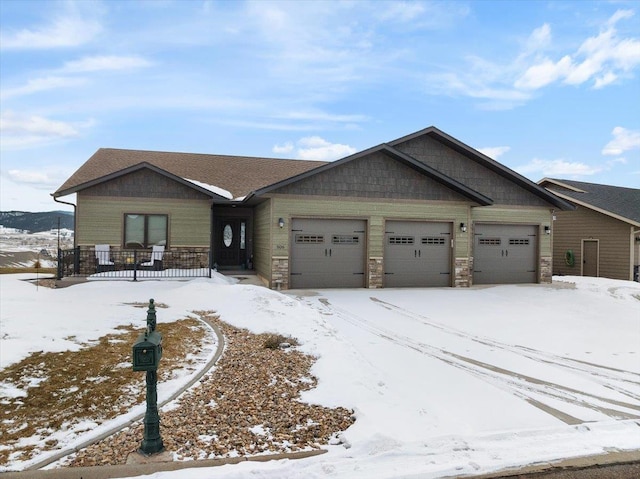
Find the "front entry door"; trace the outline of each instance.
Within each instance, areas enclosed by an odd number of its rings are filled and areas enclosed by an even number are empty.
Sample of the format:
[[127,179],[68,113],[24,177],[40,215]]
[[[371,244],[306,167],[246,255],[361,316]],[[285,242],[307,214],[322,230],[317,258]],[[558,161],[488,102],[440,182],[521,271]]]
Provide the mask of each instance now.
[[224,219],[224,218],[217,221],[214,261],[220,267],[228,267],[239,266],[243,264],[242,251],[244,247],[244,237],[245,232],[243,226],[244,222],[239,219],[234,218]]

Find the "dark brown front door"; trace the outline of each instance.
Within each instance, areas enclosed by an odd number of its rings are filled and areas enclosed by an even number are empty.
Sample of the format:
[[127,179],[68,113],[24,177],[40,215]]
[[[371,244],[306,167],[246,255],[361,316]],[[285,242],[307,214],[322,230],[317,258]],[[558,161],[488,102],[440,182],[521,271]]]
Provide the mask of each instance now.
[[242,262],[241,257],[241,220],[233,218],[221,219],[217,221],[214,261],[220,267],[240,266]]
[[598,241],[590,240],[583,240],[583,271],[582,275],[587,276],[598,277]]

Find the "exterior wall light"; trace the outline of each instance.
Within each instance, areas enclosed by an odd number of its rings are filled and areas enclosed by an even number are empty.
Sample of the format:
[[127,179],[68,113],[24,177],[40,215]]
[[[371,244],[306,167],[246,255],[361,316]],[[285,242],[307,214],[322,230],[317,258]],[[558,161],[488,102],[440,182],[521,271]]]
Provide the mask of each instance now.
[[550,227],[548,226],[544,226],[544,230],[545,234],[550,235],[551,231]]
[[467,227],[465,223],[460,223],[460,229],[462,233],[463,231],[463,233],[467,231]]
[[279,218],[278,221],[278,226],[281,228],[283,228],[285,224],[284,220],[283,218]]

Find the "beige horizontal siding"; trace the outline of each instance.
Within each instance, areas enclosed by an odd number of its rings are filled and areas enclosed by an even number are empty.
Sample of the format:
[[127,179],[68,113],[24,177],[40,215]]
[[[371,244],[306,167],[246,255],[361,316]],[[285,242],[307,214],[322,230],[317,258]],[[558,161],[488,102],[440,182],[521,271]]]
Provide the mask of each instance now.
[[122,246],[124,217],[125,213],[154,214],[167,214],[169,221],[169,247],[210,247],[210,200],[123,198],[84,196],[79,192],[76,219],[77,245],[86,246],[105,243],[115,246]]
[[431,203],[424,201],[377,200],[379,201],[348,200],[336,198],[327,198],[291,197],[274,195],[272,202],[271,222],[274,227],[279,217],[285,218],[286,225],[284,229],[273,228],[273,242],[270,253],[274,256],[289,255],[289,239],[291,219],[297,217],[342,218],[365,219],[368,223],[368,257],[383,257],[385,219],[394,219],[453,222],[455,235],[455,256],[468,256],[469,233],[460,233],[459,223],[469,221],[469,204],[450,202]]
[[266,279],[270,282],[271,278],[271,210],[270,199],[256,206],[254,213],[254,247],[253,251],[254,257],[254,266],[258,275]]
[[[608,278],[630,280],[632,269],[631,226],[624,222],[580,206],[574,211],[565,211],[557,212],[554,224],[554,273],[568,275],[582,275],[582,241],[590,239],[599,240],[599,276]],[[568,250],[572,250],[575,258],[575,267],[568,266],[565,261],[565,254]]]

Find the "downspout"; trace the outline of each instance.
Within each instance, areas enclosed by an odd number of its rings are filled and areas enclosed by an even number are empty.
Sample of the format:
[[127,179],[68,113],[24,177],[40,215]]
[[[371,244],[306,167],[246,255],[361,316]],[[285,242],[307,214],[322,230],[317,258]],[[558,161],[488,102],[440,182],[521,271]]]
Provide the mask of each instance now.
[[[636,258],[636,248],[635,244],[640,238],[636,236],[640,234],[640,229],[635,231],[632,229],[631,241],[632,247],[632,260],[633,264],[631,266],[631,281],[640,281],[640,264],[638,265],[635,264]],[[640,260],[640,258],[637,259]]]
[[74,215],[74,249],[76,248],[76,244],[77,240],[76,231],[77,223],[76,210],[77,206],[75,204],[68,202],[60,200],[53,194],[51,194],[52,197],[55,202],[62,204],[68,205],[73,207]]
[[214,202],[212,199],[210,209],[210,235],[209,256],[209,260],[208,277],[211,278],[212,276],[212,272],[215,263],[214,258]]

